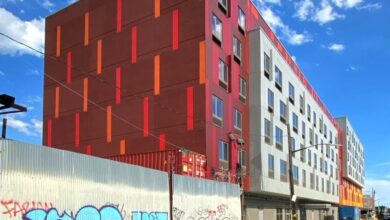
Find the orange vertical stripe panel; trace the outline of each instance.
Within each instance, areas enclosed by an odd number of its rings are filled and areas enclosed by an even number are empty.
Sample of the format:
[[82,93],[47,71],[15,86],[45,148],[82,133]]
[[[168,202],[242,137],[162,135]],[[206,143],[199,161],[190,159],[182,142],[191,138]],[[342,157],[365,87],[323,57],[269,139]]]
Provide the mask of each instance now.
[[107,108],[107,120],[106,118],[107,122],[106,122],[107,124],[107,143],[111,143],[112,139],[112,108],[113,107],[109,106]]
[[60,88],[57,86],[55,89],[55,117],[56,119],[59,118],[59,113],[60,97]]
[[88,78],[84,78],[84,84],[83,99],[83,112],[87,112],[88,110]]
[[116,70],[116,83],[115,88],[116,92],[115,96],[116,104],[120,104],[121,102],[121,67],[117,67]]
[[160,55],[156,55],[154,58],[154,93],[155,95],[159,95],[160,93]]
[[179,48],[179,10],[177,9],[173,11],[172,20],[172,27],[173,25],[172,34],[172,49],[175,50]]
[[161,11],[160,6],[160,0],[155,0],[155,18],[161,17],[160,16],[160,9]]
[[86,148],[86,154],[88,155],[92,155],[92,146],[91,145],[87,145]]
[[84,16],[84,46],[88,46],[89,44],[89,12],[86,12]]
[[120,155],[124,155],[126,152],[126,143],[124,139],[120,141]]
[[97,51],[97,74],[101,74],[102,72],[102,40],[98,40]]
[[56,57],[59,57],[61,54],[61,27],[62,26],[58,25],[56,31]]
[[200,84],[204,84],[206,81],[206,54],[205,41],[201,41],[199,44],[199,82]]

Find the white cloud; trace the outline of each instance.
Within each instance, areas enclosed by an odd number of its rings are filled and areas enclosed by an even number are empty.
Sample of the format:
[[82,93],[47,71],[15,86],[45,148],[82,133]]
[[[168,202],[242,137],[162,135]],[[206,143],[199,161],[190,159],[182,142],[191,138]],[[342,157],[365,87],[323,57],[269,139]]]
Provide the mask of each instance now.
[[53,3],[49,0],[42,0],[40,3],[44,8],[50,11],[52,11],[52,8],[56,5]]
[[281,37],[286,39],[286,41],[290,44],[295,45],[299,45],[312,41],[312,40],[309,34],[305,31],[302,33],[298,33],[297,31],[293,30],[288,26],[284,24],[280,17],[273,12],[270,8],[264,8],[262,11],[262,15],[263,17],[273,30],[276,34],[279,30],[280,31],[282,35]]
[[329,45],[328,48],[328,49],[333,51],[336,52],[340,52],[344,50],[345,50],[345,45],[336,43],[333,43]]
[[376,198],[378,198],[380,199],[379,203],[389,202],[389,200],[382,199],[385,198],[390,198],[390,180],[380,179],[366,179],[365,184],[365,188],[368,189],[374,189],[376,192]]
[[328,1],[324,0],[321,3],[321,7],[317,9],[312,19],[313,20],[321,25],[335,20],[339,18],[345,18],[345,15],[338,14],[334,9],[333,7]]
[[354,65],[349,65],[346,70],[346,71],[350,72],[348,71],[353,71],[357,70],[357,67],[353,66]]
[[[43,18],[30,20],[31,21],[25,21],[21,19],[5,9],[0,7],[0,32],[8,35],[28,45],[41,51],[43,51],[44,45],[44,41],[45,21]],[[0,36],[0,54],[5,55],[19,55],[28,54],[35,55],[41,57],[39,54],[27,48],[17,44],[13,42],[8,39],[4,38],[4,36]]]
[[5,76],[5,73],[0,70],[0,76]]
[[273,4],[275,4],[280,5],[281,3],[281,1],[279,0],[258,0],[259,3],[263,5],[268,3]]
[[27,96],[25,100],[27,103],[41,103],[43,100],[41,96]]
[[297,60],[295,56],[291,56],[292,59],[296,64]]
[[362,2],[363,4],[363,0],[332,0],[332,1],[337,7],[341,8],[345,8],[347,9],[355,7],[361,4]]
[[20,133],[24,134],[24,135],[36,137],[40,135],[41,135],[42,131],[42,121],[41,121],[37,119],[30,119],[30,121],[24,121],[20,119],[18,119],[14,117],[9,117],[7,123],[8,126],[15,129],[16,130]]
[[366,10],[373,11],[378,10],[382,8],[382,4],[380,3],[368,3],[370,4],[362,5],[357,7],[358,10]]
[[314,7],[314,3],[310,0],[303,0],[296,3],[295,4],[296,11],[294,16],[299,18],[301,20],[307,20],[309,16],[313,13]]
[[78,0],[68,0],[68,4],[72,4],[76,2],[78,2]]
[[387,162],[382,162],[375,165],[379,167],[384,166],[390,166],[390,161],[385,161]]

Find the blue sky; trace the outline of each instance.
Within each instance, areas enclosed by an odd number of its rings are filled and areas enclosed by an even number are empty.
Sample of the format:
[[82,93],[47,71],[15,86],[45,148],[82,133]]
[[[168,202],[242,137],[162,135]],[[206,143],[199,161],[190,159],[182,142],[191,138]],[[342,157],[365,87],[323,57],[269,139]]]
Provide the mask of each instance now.
[[[390,122],[389,116],[390,110],[390,30],[388,22],[390,18],[390,0],[256,0],[256,4],[267,21],[281,39],[334,117],[335,116],[348,116],[365,147],[366,165],[366,191],[374,187],[378,194],[379,203],[390,205],[390,132],[388,126]],[[43,61],[42,57],[24,48],[17,46],[0,35],[0,93],[7,93],[17,97],[17,102],[28,106],[28,114],[10,116],[8,136],[10,138],[37,144],[41,144],[43,81]],[[8,34],[35,48],[42,50],[44,46],[44,18],[75,1],[73,0],[0,0],[0,32]]]

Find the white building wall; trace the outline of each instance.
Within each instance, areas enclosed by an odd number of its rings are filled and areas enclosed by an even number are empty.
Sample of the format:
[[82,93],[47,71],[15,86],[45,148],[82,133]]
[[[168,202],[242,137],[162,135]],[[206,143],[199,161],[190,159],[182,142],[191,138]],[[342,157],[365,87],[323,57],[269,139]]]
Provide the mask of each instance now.
[[350,180],[359,186],[364,187],[365,178],[364,159],[364,147],[359,138],[348,119],[345,116],[340,118],[336,118],[336,120],[340,126],[343,131],[343,141],[344,145],[343,152],[344,157],[343,164],[343,173],[344,177]]
[[[285,160],[288,164],[287,125],[280,120],[279,108],[280,106],[280,100],[287,104],[287,120],[291,125],[291,135],[295,140],[297,150],[301,145],[305,147],[313,145],[309,143],[310,136],[309,131],[311,127],[318,136],[318,143],[333,143],[337,142],[337,131],[335,127],[318,105],[289,66],[284,60],[262,30],[255,30],[250,33],[251,49],[251,76],[250,88],[260,86],[260,94],[251,89],[250,95],[251,99],[250,103],[260,101],[260,106],[257,108],[251,108],[251,123],[257,126],[251,126],[251,134],[259,134],[259,140],[251,140],[251,151],[250,160],[256,160],[261,157],[261,177],[255,177],[252,172],[251,178],[260,178],[260,187],[251,189],[254,191],[285,195],[289,195],[289,187],[288,182],[281,181],[280,174],[280,159]],[[306,162],[302,162],[300,152],[296,153],[293,164],[298,166],[299,172],[299,182],[295,188],[297,197],[336,203],[339,202],[338,192],[339,184],[337,172],[338,167],[337,162],[337,147],[331,147],[328,149],[333,149],[333,161],[331,154],[326,157],[326,146],[323,147],[323,154],[320,146],[315,148],[310,148],[311,154],[311,165],[308,164],[308,154],[309,150],[305,150]],[[275,125],[283,130],[283,151],[276,148],[275,141]],[[271,57],[272,68],[270,80],[264,74],[264,52]],[[265,142],[265,127],[264,123],[265,119],[270,120],[272,125],[271,144]],[[275,64],[282,72],[282,93],[277,89],[275,85]],[[274,178],[269,177],[268,172],[268,154],[274,155]],[[268,109],[268,89],[274,92],[274,109],[272,114]],[[295,88],[295,105],[291,104],[288,100],[289,86],[289,81]],[[292,111],[298,116],[298,132],[294,132],[292,128]],[[314,181],[318,176],[318,191],[314,183],[314,190],[310,188],[310,173],[314,173]],[[320,171],[320,158],[327,162],[328,170],[327,174]],[[305,97],[304,114],[300,114],[300,94]],[[327,134],[325,138],[324,132],[320,133],[320,117],[327,128]],[[307,112],[307,107],[308,103],[311,107],[311,122],[308,121]],[[305,140],[302,136],[302,120],[305,124],[306,130]],[[303,186],[302,170],[306,170],[306,186]],[[252,48],[256,41],[260,41],[260,48]],[[317,154],[317,168],[314,168],[314,154]],[[316,128],[313,123],[313,112],[316,112]],[[254,155],[252,149],[261,151],[260,155]],[[329,193],[327,193],[327,180],[330,185]],[[332,167],[333,177],[330,176],[330,167]],[[324,181],[324,191],[322,191],[322,181]],[[260,62],[260,65],[255,65],[256,62]],[[330,131],[333,135],[330,139]],[[315,144],[315,137],[312,143]],[[253,128],[261,128],[258,130]]]

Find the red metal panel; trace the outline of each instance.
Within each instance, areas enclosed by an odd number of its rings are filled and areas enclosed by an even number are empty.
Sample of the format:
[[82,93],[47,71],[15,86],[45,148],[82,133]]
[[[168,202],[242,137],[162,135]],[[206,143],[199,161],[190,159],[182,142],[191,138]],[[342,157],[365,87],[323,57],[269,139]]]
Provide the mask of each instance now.
[[194,87],[188,87],[187,90],[187,130],[193,130],[194,128]]
[[166,142],[165,137],[166,139],[165,134],[160,134],[159,143],[159,147],[160,151],[164,151],[166,147]]
[[143,135],[144,133],[144,137],[148,137],[149,135],[149,98],[147,97],[145,97],[143,103],[143,113],[144,123],[143,121],[144,126],[144,130]]
[[133,64],[137,62],[137,26],[133,26],[131,30],[131,37],[132,35],[131,43],[132,47],[131,45],[132,57],[131,55],[132,59],[132,62]]
[[117,33],[121,32],[122,28],[122,0],[117,0]]
[[179,12],[177,8],[175,11],[174,9],[172,16],[173,16],[172,23],[173,21],[172,27],[173,25],[172,40],[172,45],[173,50],[175,50],[179,48]]
[[91,145],[87,145],[86,148],[86,154],[88,155],[92,155],[92,146]]
[[68,84],[71,83],[72,71],[71,73],[72,69],[72,54],[73,53],[69,52],[67,54],[67,82]]
[[51,147],[52,145],[52,121],[50,118],[47,123],[47,146]]
[[116,93],[115,97],[116,101],[116,104],[120,104],[121,102],[121,67],[117,67],[116,70]]
[[80,143],[80,117],[79,113],[76,113],[75,116],[75,147],[79,147]]

